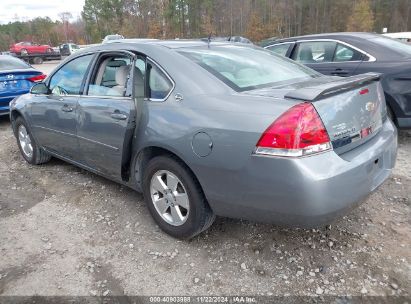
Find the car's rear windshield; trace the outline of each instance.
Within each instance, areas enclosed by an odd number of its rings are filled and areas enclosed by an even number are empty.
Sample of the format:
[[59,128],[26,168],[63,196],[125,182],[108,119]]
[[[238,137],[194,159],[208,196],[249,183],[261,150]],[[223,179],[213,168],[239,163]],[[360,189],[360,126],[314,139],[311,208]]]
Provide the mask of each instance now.
[[401,41],[400,40],[386,37],[379,37],[372,39],[372,41],[377,44],[392,50],[393,51],[400,54],[400,55],[408,57],[411,56],[411,45]]
[[26,63],[23,61],[16,58],[14,58],[10,56],[0,56],[0,71],[10,70],[19,69],[27,69],[31,67]]
[[214,75],[222,81],[237,91],[244,91],[274,86],[294,81],[302,80],[318,76],[318,73],[308,68],[283,57],[278,56],[268,51],[262,49],[256,48],[229,45],[223,46],[212,46],[211,44],[210,48],[194,48],[180,49],[178,52],[184,55]]

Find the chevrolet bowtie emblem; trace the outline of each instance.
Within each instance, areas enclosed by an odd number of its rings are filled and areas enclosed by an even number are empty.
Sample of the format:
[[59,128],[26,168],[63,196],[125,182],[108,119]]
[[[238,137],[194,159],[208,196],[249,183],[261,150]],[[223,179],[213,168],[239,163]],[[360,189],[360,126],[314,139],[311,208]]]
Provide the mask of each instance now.
[[367,111],[371,112],[374,111],[375,107],[375,103],[373,102],[368,102],[365,107]]

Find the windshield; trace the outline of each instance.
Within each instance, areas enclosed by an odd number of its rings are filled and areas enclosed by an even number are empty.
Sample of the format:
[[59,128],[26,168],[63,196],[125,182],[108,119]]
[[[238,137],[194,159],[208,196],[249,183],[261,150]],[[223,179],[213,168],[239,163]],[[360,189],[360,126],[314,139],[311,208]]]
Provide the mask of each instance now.
[[388,48],[402,55],[407,56],[411,56],[411,45],[396,39],[384,37],[377,37],[379,38],[374,38],[372,41],[378,44]]
[[3,59],[0,55],[0,71],[10,70],[19,69],[27,69],[31,67],[26,63],[23,61],[16,58],[14,58],[10,56],[5,56]]
[[273,86],[281,84],[289,81],[310,78],[318,76],[318,73],[306,67],[262,49],[253,48],[228,45],[228,46],[216,46],[209,48],[198,48],[182,49],[178,51],[204,68],[225,83],[237,91],[243,91]]

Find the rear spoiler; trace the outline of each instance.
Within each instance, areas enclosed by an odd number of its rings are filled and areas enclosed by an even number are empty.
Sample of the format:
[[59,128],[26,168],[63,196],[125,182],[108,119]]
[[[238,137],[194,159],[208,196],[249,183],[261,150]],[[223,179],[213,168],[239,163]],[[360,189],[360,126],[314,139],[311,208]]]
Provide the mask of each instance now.
[[362,86],[373,81],[378,81],[382,74],[380,73],[367,73],[358,75],[344,78],[339,78],[333,81],[327,83],[299,89],[288,92],[284,97],[289,98],[307,101],[315,101],[326,98],[333,95],[338,94],[344,91],[348,91],[354,88]]

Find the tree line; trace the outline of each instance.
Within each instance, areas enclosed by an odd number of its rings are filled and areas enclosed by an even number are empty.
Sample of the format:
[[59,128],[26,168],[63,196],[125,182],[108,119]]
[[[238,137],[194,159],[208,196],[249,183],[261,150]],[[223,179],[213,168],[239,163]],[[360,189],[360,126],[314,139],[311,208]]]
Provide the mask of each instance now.
[[10,44],[16,41],[28,40],[55,45],[68,39],[79,44],[98,43],[106,35],[116,33],[132,38],[160,38],[165,39],[206,37],[211,34],[217,36],[244,36],[255,42],[271,37],[285,37],[324,32],[357,31],[380,32],[386,27],[391,32],[409,31],[411,27],[411,0],[405,0],[213,0],[86,0],[81,15],[77,20],[52,21],[48,18],[39,18],[25,22],[14,22],[0,26],[0,49],[7,49]]

